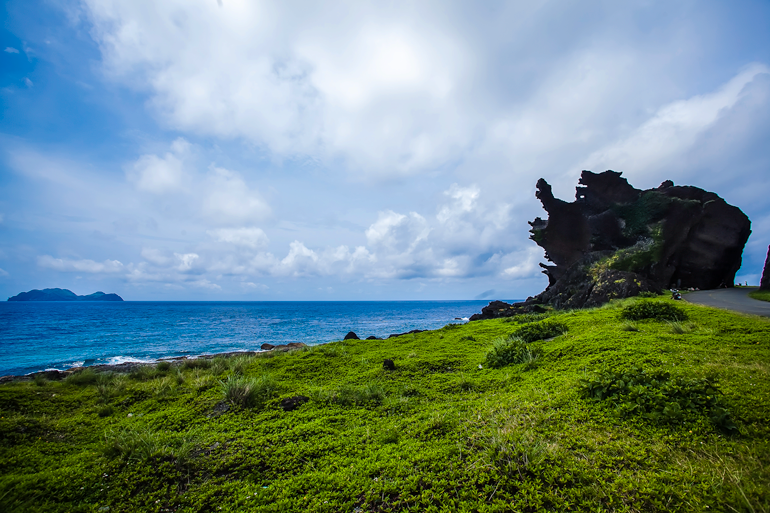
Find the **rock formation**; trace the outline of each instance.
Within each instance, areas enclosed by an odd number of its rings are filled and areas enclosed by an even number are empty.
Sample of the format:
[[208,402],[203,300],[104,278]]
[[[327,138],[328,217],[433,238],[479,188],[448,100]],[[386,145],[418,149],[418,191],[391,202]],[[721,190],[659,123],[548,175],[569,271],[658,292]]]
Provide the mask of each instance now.
[[765,263],[760,283],[760,290],[770,290],[770,245],[768,248],[768,252]]
[[112,293],[106,294],[100,291],[89,295],[79,296],[67,289],[52,288],[40,290],[35,289],[28,292],[23,292],[8,299],[8,301],[124,301],[119,295]]
[[475,315],[471,320],[532,311],[533,305],[546,304],[558,308],[580,308],[600,305],[614,298],[628,297],[647,291],[658,292],[667,287],[709,289],[733,286],[735,275],[741,264],[742,251],[751,231],[749,219],[741,210],[728,204],[716,194],[696,187],[674,185],[669,179],[655,189],[641,190],[634,188],[618,172],[608,171],[598,174],[583,170],[574,202],[568,202],[555,198],[550,185],[543,179],[538,180],[536,196],[548,213],[548,219],[537,218],[531,222],[530,238],[545,250],[545,256],[553,265],[542,265],[550,283],[544,292],[524,302]]

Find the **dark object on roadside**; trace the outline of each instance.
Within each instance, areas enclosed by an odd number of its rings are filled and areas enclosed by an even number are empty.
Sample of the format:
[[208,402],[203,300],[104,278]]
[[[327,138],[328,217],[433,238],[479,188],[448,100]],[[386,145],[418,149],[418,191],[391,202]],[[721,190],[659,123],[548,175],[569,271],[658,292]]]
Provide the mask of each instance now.
[[288,398],[281,399],[280,405],[284,411],[292,411],[296,409],[309,401],[309,397],[299,395]]
[[761,276],[760,286],[759,290],[770,290],[770,245],[768,248],[768,252],[763,270],[762,277]]
[[392,371],[396,369],[394,362],[390,359],[385,359],[383,362],[383,369],[385,370]]
[[360,340],[360,338],[354,332],[350,331],[345,336],[343,340]]
[[682,300],[682,296],[678,289],[671,289],[672,294],[671,297],[672,300]]
[[265,350],[265,351],[274,349],[276,346],[272,344],[268,343],[263,343],[260,348],[261,350]]
[[100,291],[88,295],[78,296],[68,289],[52,288],[40,290],[35,289],[28,292],[23,292],[8,299],[8,301],[124,301],[119,295],[112,293],[106,294]]
[[367,337],[366,340],[381,340],[380,338],[372,335],[372,336]]
[[416,329],[404,333],[392,334],[391,334],[387,337],[388,339],[398,337],[405,335],[412,334],[420,333],[427,330],[422,330]]

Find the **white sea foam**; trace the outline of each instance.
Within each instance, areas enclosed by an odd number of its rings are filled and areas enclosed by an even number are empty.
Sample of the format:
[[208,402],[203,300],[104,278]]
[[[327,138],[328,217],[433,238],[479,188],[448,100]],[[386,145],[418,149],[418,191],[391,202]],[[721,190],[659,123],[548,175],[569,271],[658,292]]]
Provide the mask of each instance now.
[[153,363],[157,361],[154,359],[143,359],[127,356],[116,356],[110,357],[107,361],[107,365],[117,365],[125,363]]

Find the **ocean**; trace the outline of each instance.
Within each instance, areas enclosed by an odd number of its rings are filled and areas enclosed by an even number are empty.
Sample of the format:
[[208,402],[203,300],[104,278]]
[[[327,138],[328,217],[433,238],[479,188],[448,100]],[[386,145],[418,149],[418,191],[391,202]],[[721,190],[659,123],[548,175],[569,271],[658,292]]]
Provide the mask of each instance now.
[[263,343],[280,344],[299,342],[314,345],[342,339],[351,330],[363,339],[371,335],[384,338],[393,333],[401,333],[416,329],[437,329],[449,323],[465,322],[473,313],[478,313],[489,301],[376,301],[322,302],[0,302],[0,375],[20,375],[47,369],[63,370],[74,366],[156,361],[161,358],[210,354],[233,351],[258,350]]

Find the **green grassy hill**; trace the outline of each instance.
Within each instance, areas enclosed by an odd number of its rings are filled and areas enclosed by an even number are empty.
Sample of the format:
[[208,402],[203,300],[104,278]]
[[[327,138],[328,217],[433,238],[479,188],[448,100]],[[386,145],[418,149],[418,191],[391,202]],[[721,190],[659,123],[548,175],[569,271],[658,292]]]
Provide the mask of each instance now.
[[[330,512],[399,511],[770,511],[770,325],[769,321],[677,302],[673,316],[654,304],[675,305],[667,299],[619,301],[600,309],[476,322],[388,340],[344,341],[290,352],[146,367],[127,375],[83,371],[60,382],[30,381],[0,385],[0,501],[4,511],[326,511]],[[310,399],[294,411],[283,411],[280,401],[300,394]],[[395,370],[382,369],[385,358],[394,360]]]

